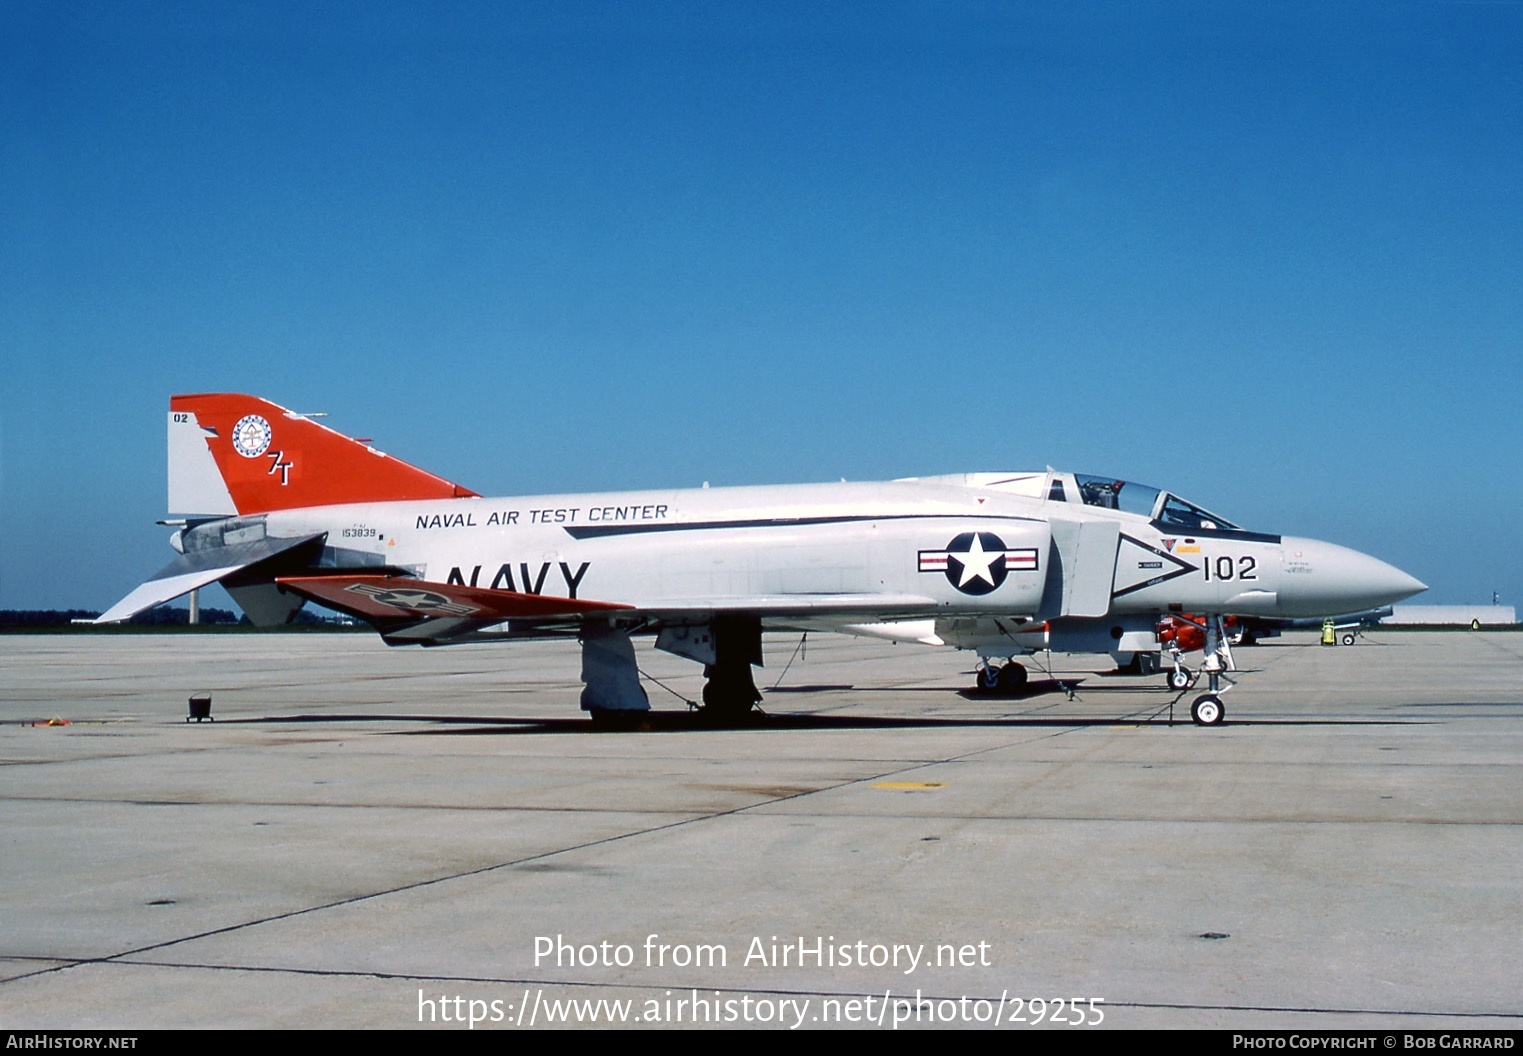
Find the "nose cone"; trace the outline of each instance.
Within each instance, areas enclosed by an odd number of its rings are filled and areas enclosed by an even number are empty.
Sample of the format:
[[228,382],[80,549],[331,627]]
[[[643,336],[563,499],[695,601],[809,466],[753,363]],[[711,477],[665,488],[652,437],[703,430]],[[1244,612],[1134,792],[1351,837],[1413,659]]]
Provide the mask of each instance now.
[[1321,617],[1352,613],[1394,604],[1427,589],[1425,584],[1393,566],[1361,552],[1318,540],[1284,537],[1280,601],[1281,614],[1294,617]]

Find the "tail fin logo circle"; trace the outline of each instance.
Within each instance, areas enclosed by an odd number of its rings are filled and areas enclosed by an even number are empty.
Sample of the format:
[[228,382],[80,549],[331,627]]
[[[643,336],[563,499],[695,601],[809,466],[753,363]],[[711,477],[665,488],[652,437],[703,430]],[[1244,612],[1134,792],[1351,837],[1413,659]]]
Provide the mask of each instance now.
[[240,419],[233,428],[232,435],[233,446],[240,455],[247,458],[257,458],[269,448],[272,436],[271,426],[265,418],[256,414],[249,414]]

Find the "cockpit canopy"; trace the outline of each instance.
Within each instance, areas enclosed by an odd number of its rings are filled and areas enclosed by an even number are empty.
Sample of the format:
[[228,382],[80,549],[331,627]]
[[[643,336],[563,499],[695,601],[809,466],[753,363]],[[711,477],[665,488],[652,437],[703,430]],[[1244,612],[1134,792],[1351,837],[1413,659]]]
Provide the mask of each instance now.
[[[1086,505],[1126,512],[1145,517],[1161,526],[1194,531],[1244,531],[1241,527],[1175,495],[1146,485],[1084,474],[1072,474],[1081,500]],[[1074,501],[1071,496],[1055,494],[1062,489],[1061,475],[1054,474],[1050,497]]]
[[970,473],[911,479],[990,489],[1049,502],[1070,503],[1121,511],[1148,519],[1160,528],[1199,533],[1211,532],[1256,534],[1175,495],[1149,486],[1108,477],[1057,471],[1049,468],[1046,472],[995,473]]

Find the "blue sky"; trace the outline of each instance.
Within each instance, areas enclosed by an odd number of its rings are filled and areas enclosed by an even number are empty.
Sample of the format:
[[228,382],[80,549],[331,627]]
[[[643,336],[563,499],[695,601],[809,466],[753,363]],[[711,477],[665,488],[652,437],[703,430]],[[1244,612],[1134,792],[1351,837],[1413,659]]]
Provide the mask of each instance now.
[[254,391],[482,492],[500,494],[840,479],[1054,465],[1166,486],[1249,527],[1328,539],[1374,553],[1430,583],[1430,602],[1522,601],[1523,443],[1523,7],[1516,3],[832,4],[807,3],[71,4],[12,2],[0,16],[0,608],[106,607],[173,556],[165,544],[164,417],[171,392]]

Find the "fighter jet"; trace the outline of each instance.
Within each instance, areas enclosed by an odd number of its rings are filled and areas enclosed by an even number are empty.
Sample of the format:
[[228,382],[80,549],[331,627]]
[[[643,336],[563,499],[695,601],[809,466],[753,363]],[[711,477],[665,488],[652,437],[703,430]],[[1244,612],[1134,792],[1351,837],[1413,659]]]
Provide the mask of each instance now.
[[761,701],[751,669],[761,663],[763,630],[824,630],[954,646],[979,652],[981,685],[1017,682],[1026,674],[1015,660],[1038,637],[1057,648],[1113,648],[1129,636],[1140,648],[1161,614],[1203,614],[1210,691],[1195,699],[1191,716],[1202,726],[1223,721],[1218,676],[1227,668],[1223,616],[1305,617],[1388,605],[1426,589],[1411,576],[1371,556],[1325,542],[1247,530],[1169,492],[1108,477],[1053,471],[962,474],[891,481],[491,498],[420,469],[265,400],[235,393],[173,396],[168,425],[170,526],[176,559],[97,619],[116,622],[218,581],[257,626],[281,625],[308,600],[368,622],[392,646],[574,635],[582,644],[582,707],[596,719],[617,721],[648,709],[631,637],[654,634],[656,648],[705,664],[704,710],[721,719],[741,717]]

